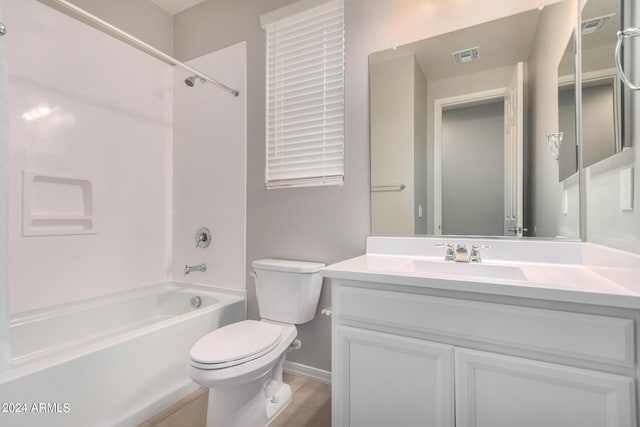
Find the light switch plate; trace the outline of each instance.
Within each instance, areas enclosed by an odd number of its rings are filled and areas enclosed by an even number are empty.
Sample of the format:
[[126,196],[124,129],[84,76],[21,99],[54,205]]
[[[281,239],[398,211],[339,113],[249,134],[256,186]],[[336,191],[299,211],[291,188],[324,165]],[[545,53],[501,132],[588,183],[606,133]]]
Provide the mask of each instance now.
[[634,168],[628,168],[620,171],[620,207],[622,211],[633,211],[634,185]]

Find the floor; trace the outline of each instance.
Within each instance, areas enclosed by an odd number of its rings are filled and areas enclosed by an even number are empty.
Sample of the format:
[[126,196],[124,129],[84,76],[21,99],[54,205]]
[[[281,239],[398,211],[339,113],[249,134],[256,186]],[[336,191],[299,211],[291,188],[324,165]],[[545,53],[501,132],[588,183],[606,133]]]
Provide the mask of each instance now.
[[[282,413],[268,427],[331,427],[331,389],[329,385],[302,377],[284,373],[284,382],[290,385],[293,394],[292,400]],[[200,388],[195,392],[143,423],[137,427],[206,427],[206,413],[208,394],[206,388]]]

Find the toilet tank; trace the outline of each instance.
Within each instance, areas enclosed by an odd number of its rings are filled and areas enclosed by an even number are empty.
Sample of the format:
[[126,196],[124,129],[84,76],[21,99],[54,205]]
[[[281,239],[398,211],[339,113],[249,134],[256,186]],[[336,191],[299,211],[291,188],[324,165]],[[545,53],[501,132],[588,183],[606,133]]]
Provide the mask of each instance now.
[[320,271],[325,265],[321,263],[274,259],[262,259],[253,261],[252,265],[255,272],[255,284],[260,317],[264,319],[293,324],[300,324],[305,323],[313,319],[316,311],[322,284],[322,276]]

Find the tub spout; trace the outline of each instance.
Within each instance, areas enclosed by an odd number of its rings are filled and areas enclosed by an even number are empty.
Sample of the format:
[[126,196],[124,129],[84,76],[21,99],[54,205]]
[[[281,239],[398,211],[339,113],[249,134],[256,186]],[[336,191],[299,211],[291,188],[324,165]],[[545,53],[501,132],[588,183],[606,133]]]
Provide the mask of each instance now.
[[185,265],[184,274],[187,275],[194,271],[198,271],[205,272],[207,268],[206,266],[207,265],[203,263],[198,265],[192,266]]

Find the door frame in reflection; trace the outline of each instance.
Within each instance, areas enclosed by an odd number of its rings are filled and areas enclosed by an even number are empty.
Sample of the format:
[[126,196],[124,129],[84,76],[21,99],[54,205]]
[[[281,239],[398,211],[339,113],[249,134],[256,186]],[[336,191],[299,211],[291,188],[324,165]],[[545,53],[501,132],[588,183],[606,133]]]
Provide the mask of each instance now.
[[434,100],[434,147],[433,162],[434,172],[433,201],[434,235],[442,234],[442,122],[443,111],[457,107],[469,107],[497,101],[504,100],[505,145],[504,168],[505,177],[504,190],[504,235],[509,235],[511,231],[516,236],[522,236],[524,219],[524,178],[523,174],[524,164],[524,75],[523,64],[519,63],[515,68],[512,80],[508,86],[451,97],[441,98]]

